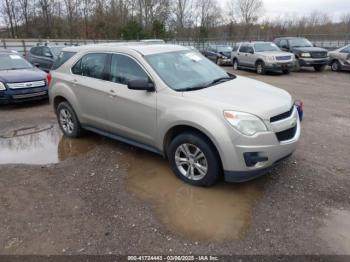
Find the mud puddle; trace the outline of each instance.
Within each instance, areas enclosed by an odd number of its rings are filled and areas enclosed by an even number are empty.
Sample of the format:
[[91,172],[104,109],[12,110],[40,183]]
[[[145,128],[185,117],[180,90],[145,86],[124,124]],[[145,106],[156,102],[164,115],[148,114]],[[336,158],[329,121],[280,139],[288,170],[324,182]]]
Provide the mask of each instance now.
[[150,203],[154,208],[161,222],[172,232],[184,238],[194,240],[214,240],[218,241],[232,239],[243,239],[250,224],[252,214],[252,210],[257,200],[262,194],[262,186],[255,182],[237,185],[221,183],[209,188],[202,188],[187,185],[176,177],[172,172],[167,161],[162,158],[146,152],[136,151],[126,156],[129,163],[129,169],[127,179],[127,190],[140,198]]
[[16,129],[0,134],[0,164],[32,164],[36,165],[57,163],[90,151],[97,145],[98,138],[89,136],[89,137],[78,139],[71,139],[64,137],[62,133],[57,125],[44,125],[40,126],[29,126]]
[[350,255],[350,211],[346,210],[331,209],[327,216],[324,227],[320,230],[321,238],[325,240],[328,244],[332,250],[338,254]]

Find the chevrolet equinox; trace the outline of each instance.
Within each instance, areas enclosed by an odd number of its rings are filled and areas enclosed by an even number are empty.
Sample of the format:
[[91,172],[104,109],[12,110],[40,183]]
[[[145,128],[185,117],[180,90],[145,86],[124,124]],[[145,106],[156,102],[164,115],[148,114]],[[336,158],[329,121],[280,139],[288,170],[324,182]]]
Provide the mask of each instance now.
[[65,136],[75,138],[81,136],[84,130],[89,130],[100,134],[162,155],[167,158],[174,173],[181,179],[190,184],[200,186],[210,186],[223,176],[228,182],[241,182],[250,180],[263,174],[276,163],[292,154],[296,147],[300,134],[300,123],[298,111],[290,95],[285,91],[261,82],[228,73],[198,53],[182,46],[168,45],[148,45],[140,44],[95,45],[65,48],[60,56],[61,60],[51,74],[52,79],[49,89],[50,100],[57,115],[59,125]]

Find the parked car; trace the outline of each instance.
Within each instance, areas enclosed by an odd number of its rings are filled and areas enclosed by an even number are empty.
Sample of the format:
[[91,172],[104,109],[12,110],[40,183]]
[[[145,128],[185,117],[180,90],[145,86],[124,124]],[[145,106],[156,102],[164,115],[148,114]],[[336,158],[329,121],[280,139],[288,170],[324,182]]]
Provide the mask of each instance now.
[[65,47],[67,46],[64,45],[37,45],[39,46],[32,47],[26,55],[26,59],[35,66],[47,72],[49,72],[50,71],[53,64],[57,58],[61,50]]
[[312,67],[319,72],[323,71],[328,63],[328,53],[326,49],[312,46],[314,45],[310,41],[305,38],[297,37],[285,37],[281,38],[277,38],[273,41],[278,46],[284,51],[293,53],[296,59],[295,62],[295,70],[299,72],[301,67]]
[[48,98],[48,83],[50,80],[46,73],[35,67],[19,55],[10,51],[0,51],[0,104],[16,103],[31,100],[39,100]]
[[232,47],[223,45],[210,45],[204,52],[204,56],[216,63],[216,64],[221,66],[224,65],[231,65],[232,63],[231,55],[232,49]]
[[348,46],[345,46],[336,50],[332,51],[328,53],[329,57],[329,64],[331,67],[332,71],[350,70],[350,45],[346,45]]
[[178,177],[192,185],[207,186],[214,184],[223,175],[227,182],[241,182],[250,180],[263,174],[279,161],[291,155],[296,148],[300,133],[300,122],[297,109],[289,93],[283,90],[255,80],[230,74],[213,63],[197,52],[194,52],[183,46],[165,45],[121,45],[115,46],[75,47],[65,48],[63,52],[77,53],[64,64],[52,72],[52,83],[50,87],[50,98],[57,116],[59,125],[65,135],[74,138],[82,135],[84,129],[98,133],[162,155],[168,158],[171,168]]
[[232,53],[232,63],[235,70],[242,68],[254,69],[259,74],[264,74],[268,71],[274,71],[283,72],[284,74],[288,74],[293,66],[294,59],[294,55],[286,52],[281,51],[274,43],[270,42],[247,42],[238,44],[236,48],[235,47]]

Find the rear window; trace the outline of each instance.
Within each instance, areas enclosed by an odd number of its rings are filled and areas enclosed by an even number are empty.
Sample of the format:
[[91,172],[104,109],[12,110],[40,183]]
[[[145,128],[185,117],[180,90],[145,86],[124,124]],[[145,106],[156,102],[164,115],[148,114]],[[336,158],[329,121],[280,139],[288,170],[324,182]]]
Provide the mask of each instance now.
[[70,52],[62,51],[59,55],[57,59],[55,60],[54,64],[53,64],[51,69],[54,70],[58,68],[71,58],[73,56],[77,53],[73,52]]

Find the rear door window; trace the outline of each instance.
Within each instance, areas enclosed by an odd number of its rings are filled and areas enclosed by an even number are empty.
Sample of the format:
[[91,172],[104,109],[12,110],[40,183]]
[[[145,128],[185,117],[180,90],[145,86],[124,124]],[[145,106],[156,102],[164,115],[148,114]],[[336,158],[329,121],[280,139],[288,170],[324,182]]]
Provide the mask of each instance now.
[[54,70],[58,68],[71,58],[73,56],[77,53],[73,52],[62,51],[58,56],[58,57],[55,61],[51,69]]
[[128,56],[119,54],[113,54],[112,56],[111,63],[109,80],[116,83],[127,85],[129,80],[148,80],[149,78],[147,74],[137,62],[133,59]]
[[105,69],[106,63],[107,65],[107,60],[108,54],[98,53],[91,53],[93,54],[88,54],[83,57],[74,65],[72,69],[72,73],[75,74],[83,76],[90,77],[98,79],[104,79],[106,78]]
[[246,53],[247,53],[247,48],[248,46],[244,44],[242,44],[239,50],[239,52]]

